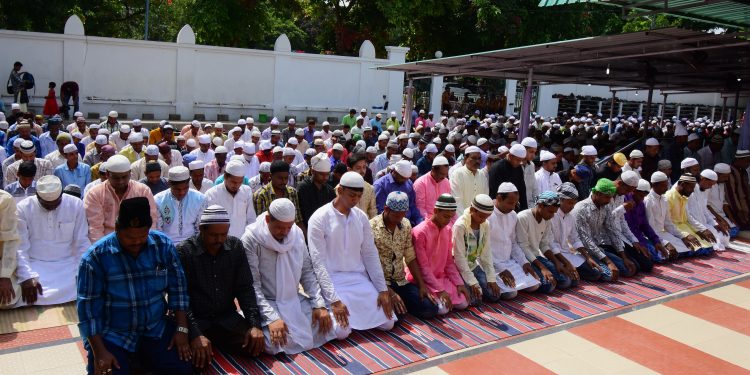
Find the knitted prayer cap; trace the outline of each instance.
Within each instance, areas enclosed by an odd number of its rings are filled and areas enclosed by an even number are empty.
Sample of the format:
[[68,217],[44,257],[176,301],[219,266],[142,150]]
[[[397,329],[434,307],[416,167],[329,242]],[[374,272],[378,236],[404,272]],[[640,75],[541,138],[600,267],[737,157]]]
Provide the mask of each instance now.
[[551,191],[545,191],[537,196],[536,201],[537,206],[540,204],[546,206],[558,206],[560,203],[559,195],[555,192]]
[[407,194],[403,192],[399,191],[394,191],[388,194],[385,205],[391,210],[399,212],[403,212],[408,211],[409,207],[409,199]]
[[443,210],[451,210],[455,211],[457,208],[457,204],[455,198],[449,194],[443,194],[439,196],[434,207]]
[[678,181],[680,182],[695,183],[696,183],[697,180],[696,180],[695,176],[689,173],[685,173],[681,175]]
[[200,220],[200,225],[223,224],[230,224],[230,218],[228,213],[222,206],[218,205],[211,205],[203,211]]
[[484,194],[480,194],[475,196],[472,202],[472,207],[481,212],[487,214],[492,214],[494,209],[493,201],[488,195]]
[[611,196],[614,196],[616,192],[616,188],[614,182],[606,178],[602,178],[597,181],[596,185],[592,188],[592,192],[600,193]]
[[566,182],[558,187],[557,191],[559,194],[561,199],[579,199],[577,188],[572,182]]

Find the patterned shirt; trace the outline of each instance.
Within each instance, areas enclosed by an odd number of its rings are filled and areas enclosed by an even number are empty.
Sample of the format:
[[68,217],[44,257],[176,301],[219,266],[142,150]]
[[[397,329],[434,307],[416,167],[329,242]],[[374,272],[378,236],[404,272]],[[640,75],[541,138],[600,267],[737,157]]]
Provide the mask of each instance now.
[[[187,311],[188,305],[187,282],[174,245],[168,237],[160,232],[150,230],[146,244],[136,259],[122,250],[115,232],[108,234],[92,245],[82,259],[79,268],[77,286],[78,292],[77,307],[81,337],[85,339],[99,334],[107,341],[131,352],[135,351],[140,337],[159,338],[164,332],[166,311]],[[164,297],[168,294],[168,302]]]
[[408,219],[403,218],[400,224],[391,232],[386,228],[382,214],[376,216],[370,220],[374,241],[379,253],[380,261],[384,274],[387,285],[395,284],[402,286],[407,284],[405,269],[405,265],[416,259],[415,253],[411,237],[411,225]]
[[615,220],[614,215],[607,205],[600,208],[596,206],[590,197],[578,203],[577,203],[572,213],[575,218],[577,228],[580,240],[593,257],[600,260],[604,258],[606,255],[600,245],[609,245],[614,247],[619,252],[624,250],[624,246],[617,233],[620,229],[619,222]]
[[[271,183],[270,182],[253,194],[253,199],[255,203],[255,209],[256,215],[259,215],[267,210],[273,200],[277,198]],[[296,209],[295,218],[295,223],[298,225],[302,225],[303,221],[301,216],[297,190],[287,185],[285,186],[286,192],[283,197],[287,198],[293,202]]]

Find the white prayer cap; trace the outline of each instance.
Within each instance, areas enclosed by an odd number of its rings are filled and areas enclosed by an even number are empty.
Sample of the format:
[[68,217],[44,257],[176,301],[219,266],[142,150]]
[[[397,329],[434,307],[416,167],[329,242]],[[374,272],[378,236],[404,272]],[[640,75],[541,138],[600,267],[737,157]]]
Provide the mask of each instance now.
[[239,133],[241,134],[242,133],[242,129],[237,126],[233,128],[229,131],[230,134]]
[[305,151],[305,155],[308,156],[314,156],[318,153],[317,152],[314,148],[309,148]]
[[699,164],[697,160],[694,158],[686,158],[681,162],[680,167],[680,169],[685,169]]
[[263,151],[268,150],[273,148],[273,145],[267,140],[265,140],[260,142],[260,150]]
[[263,172],[270,173],[271,162],[262,162],[259,167],[259,172]]
[[20,104],[18,103],[12,103],[11,105],[11,109],[14,110],[19,110],[20,108]]
[[254,118],[251,117],[247,117],[246,119],[246,123],[249,124],[254,124]]
[[476,144],[478,145],[476,146],[481,146],[489,141],[485,138],[479,138]]
[[467,142],[472,145],[477,144],[477,137],[473,135],[471,135],[467,137]]
[[289,156],[296,156],[296,155],[293,149],[288,147],[284,147],[282,151],[284,157]]
[[279,120],[275,117],[270,121],[270,125],[279,125]]
[[447,152],[451,153],[455,153],[455,146],[453,144],[449,144],[445,147],[444,151]]
[[57,176],[51,175],[45,175],[38,180],[36,184],[36,192],[39,198],[45,201],[54,201],[58,199],[62,193],[62,185],[61,181]]
[[442,165],[448,166],[449,164],[448,159],[443,156],[437,156],[433,161],[432,165],[433,167],[438,166],[444,166]]
[[395,164],[403,159],[402,156],[403,155],[396,154],[392,154],[389,160],[389,166],[391,165],[395,165]]
[[414,150],[410,148],[406,148],[406,149],[402,151],[402,155],[407,158],[412,159],[414,158]]
[[[341,178],[339,184],[343,187],[357,189],[364,189],[364,184],[365,182],[363,178],[359,173],[350,171],[345,173]],[[409,173],[407,177],[411,177],[411,169],[409,165]]]
[[674,136],[687,136],[688,134],[687,130],[683,124],[679,123],[675,126]]
[[235,160],[233,160],[228,163],[227,164],[225,170],[227,174],[237,177],[244,177],[245,168],[243,163]]
[[581,154],[584,156],[595,156],[597,155],[597,151],[595,147],[590,145],[584,145],[581,150]]
[[645,143],[646,146],[658,146],[660,145],[658,140],[656,138],[650,137],[652,138],[648,138]]
[[551,152],[544,150],[542,150],[540,154],[540,161],[543,162],[551,160],[556,159],[556,156]]
[[533,148],[537,148],[538,146],[537,140],[531,137],[526,137],[521,141],[521,145],[525,147]]
[[71,143],[64,146],[63,151],[64,154],[71,153],[75,152],[76,154],[78,152],[77,147],[73,144]]
[[268,209],[268,213],[275,219],[282,222],[294,222],[296,217],[296,209],[292,201],[286,198],[277,198],[272,201]]
[[[22,153],[27,154],[31,154],[35,152],[36,150],[35,146],[33,142],[29,140],[22,140],[22,141],[19,146],[20,149]],[[16,138],[19,139],[21,138]]]
[[[239,140],[240,141],[235,142],[232,148],[232,149],[236,149],[238,148],[242,149],[243,148],[245,143],[243,141]],[[224,145],[226,145],[229,140],[228,140],[226,141],[225,141]],[[223,147],[225,147],[228,149],[230,149],[226,146]]]
[[504,182],[499,185],[497,193],[499,194],[503,193],[507,193],[518,192],[517,188],[513,183],[509,182]]
[[691,133],[688,137],[688,142],[695,140],[701,139],[700,138],[697,134],[693,133]]
[[424,152],[427,153],[437,153],[438,151],[437,146],[434,144],[428,144],[425,148]]
[[640,179],[636,188],[636,190],[644,192],[649,192],[651,188],[650,183],[644,179]]
[[246,125],[247,123],[248,122],[244,119],[240,119],[237,121],[237,125]]
[[130,126],[126,125],[121,125],[119,131],[122,133],[126,133],[124,134],[130,133],[131,129]]
[[521,158],[525,158],[527,154],[526,151],[525,147],[520,144],[514,144],[509,150],[510,154],[517,157]]
[[137,143],[142,142],[144,141],[143,137],[143,133],[139,132],[134,132],[136,133],[131,134],[128,138],[129,143]]
[[[107,168],[108,172],[117,173],[121,173],[130,172],[131,168],[131,164],[128,158],[122,155],[117,154],[110,157],[107,161]],[[157,149],[157,156],[158,154],[158,148],[154,145],[150,145]]]
[[106,145],[107,143],[107,136],[103,134],[98,134],[100,135],[97,135],[95,140],[93,141],[97,144],[101,146]]
[[377,154],[378,151],[376,147],[372,146],[370,146],[366,148],[366,153]]
[[644,154],[639,150],[635,149],[630,152],[629,157],[632,159],[636,159],[643,158],[644,156]]
[[210,125],[212,124],[206,124],[205,127],[214,127],[212,128],[219,129],[223,129],[224,127],[223,123],[221,122],[217,122],[212,126]]
[[151,156],[158,156],[159,154],[159,150],[158,146],[154,145],[148,145],[145,150],[145,154]]
[[713,171],[719,174],[726,174],[731,173],[731,169],[729,165],[725,163],[717,163],[714,167]]
[[196,143],[195,139],[191,138],[186,141],[186,145],[193,148],[197,147],[197,143]]
[[705,169],[699,174],[703,177],[709,179],[713,181],[717,181],[718,180],[718,176],[716,172],[710,169]]
[[397,162],[394,167],[395,171],[400,175],[403,177],[407,178],[411,177],[412,173],[411,162],[404,160]]
[[299,128],[295,130],[295,136],[304,136],[304,130],[306,129],[302,128]]
[[296,124],[296,120],[293,118],[291,118],[287,121],[289,122],[287,123],[292,125]]
[[261,132],[256,129],[251,133],[251,137],[253,137],[260,138],[261,136]]
[[81,139],[83,138],[83,134],[79,133],[81,132],[75,131],[71,133],[74,138]]
[[201,125],[199,121],[197,120],[192,120],[191,125],[192,127],[196,128],[200,128]]
[[214,149],[214,154],[226,154],[228,153],[228,149],[224,146],[219,146]]
[[337,143],[333,145],[332,150],[337,151],[342,151],[344,150],[343,145],[339,144],[341,143]]
[[650,179],[652,184],[660,182],[667,181],[668,179],[667,175],[661,171],[657,171],[652,174],[651,179]]
[[247,143],[246,142],[243,146],[243,153],[252,155],[255,154],[256,151],[255,146],[256,145],[251,142]]
[[205,165],[203,161],[201,160],[194,160],[189,163],[189,169],[190,171],[194,170],[203,169]]
[[469,155],[467,154],[476,153],[481,153],[481,149],[480,149],[476,146],[470,146],[465,149],[464,154]]
[[412,170],[412,175],[416,173],[418,173],[418,167],[416,165],[412,164],[411,168]]
[[185,181],[190,180],[189,169],[183,166],[176,166],[169,169],[168,176],[169,181],[174,182],[181,182]]
[[117,112],[113,110],[108,113],[108,117],[114,117],[114,118],[118,117],[118,112]]
[[209,144],[211,143],[211,139],[209,135],[203,134],[198,137],[198,140],[200,144]]
[[498,153],[500,154],[504,154],[509,152],[509,148],[507,146],[503,145],[498,148]]
[[100,128],[99,124],[91,124],[90,126],[89,124],[89,129],[100,129]]
[[325,153],[321,153],[314,156],[311,160],[311,168],[314,170],[312,171],[329,173],[331,170],[331,164],[329,159]]
[[[9,126],[9,125],[7,121],[3,120],[4,121],[0,121],[0,130],[7,130]],[[0,113],[2,113],[1,111]]]
[[330,123],[328,121],[324,121],[321,125],[322,125],[322,127],[330,126]]
[[638,187],[638,182],[640,178],[639,177],[637,173],[631,170],[627,170],[629,171],[625,171],[621,174],[620,179],[627,185],[631,187]]

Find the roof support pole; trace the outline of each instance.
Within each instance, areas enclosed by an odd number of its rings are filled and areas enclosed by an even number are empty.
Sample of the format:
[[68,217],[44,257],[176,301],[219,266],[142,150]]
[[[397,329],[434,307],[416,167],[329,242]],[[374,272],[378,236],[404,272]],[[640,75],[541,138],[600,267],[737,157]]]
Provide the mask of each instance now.
[[405,126],[407,135],[411,132],[411,128],[412,120],[411,118],[413,106],[413,94],[414,92],[413,79],[409,79],[408,84],[406,88],[406,100],[404,112],[404,123],[401,125]]
[[653,95],[653,86],[650,86],[648,92],[647,105],[646,114],[644,117],[645,122],[646,120],[647,126],[649,124],[651,116],[651,110]]
[[721,113],[720,120],[724,122],[726,121],[725,115],[726,107],[727,97],[723,97],[723,101]]
[[525,86],[524,94],[521,111],[520,111],[519,115],[521,118],[521,126],[519,131],[519,135],[518,139],[523,139],[528,135],[528,131],[530,119],[530,114],[532,94],[533,84],[533,67],[530,67],[528,71],[526,87]]
[[668,94],[662,93],[663,97],[662,110],[661,116],[660,127],[662,127],[663,128],[665,120],[666,114],[666,106],[667,98]]
[[740,93],[739,88],[736,92],[735,97],[734,108],[734,112],[732,118],[733,123],[736,125],[737,124],[737,120],[739,111],[738,105],[739,107],[739,99]]
[[612,97],[610,105],[610,114],[609,116],[610,120],[610,124],[608,128],[610,134],[613,134],[615,129],[614,117],[614,109],[616,97],[616,91],[612,91]]

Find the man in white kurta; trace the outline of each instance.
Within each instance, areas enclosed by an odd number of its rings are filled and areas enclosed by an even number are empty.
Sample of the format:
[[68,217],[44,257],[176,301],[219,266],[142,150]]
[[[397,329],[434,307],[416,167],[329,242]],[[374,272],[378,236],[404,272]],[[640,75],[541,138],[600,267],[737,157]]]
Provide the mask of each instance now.
[[[246,227],[242,240],[252,274],[253,284],[262,322],[265,339],[265,351],[270,354],[284,353],[294,354],[318,347],[340,335],[339,339],[345,338],[350,330],[335,329],[336,324],[326,307],[313,267],[302,230],[295,225],[296,208],[290,199],[280,198],[271,202],[268,210],[260,215],[254,223]],[[306,296],[300,295],[298,287],[301,284]]]
[[196,149],[190,152],[191,155],[195,155],[196,159],[202,161],[206,165],[211,162],[214,158],[214,150],[210,149],[211,140],[210,136],[204,134],[198,137],[199,144],[199,148]]
[[493,213],[488,219],[490,226],[490,232],[489,245],[492,251],[492,257],[495,270],[498,274],[498,284],[502,290],[501,299],[509,299],[514,298],[519,290],[531,292],[539,288],[539,281],[533,276],[534,272],[526,258],[523,251],[516,242],[516,231],[517,215],[514,210],[519,199],[519,194],[515,185],[509,182],[504,182],[499,187],[495,200]]
[[556,156],[552,153],[543,149],[540,154],[541,167],[535,174],[536,183],[537,187],[537,191],[543,192],[546,191],[556,191],[563,184],[559,176],[555,171],[557,166]]
[[208,190],[205,194],[208,206],[216,204],[225,208],[230,216],[230,224],[229,235],[239,238],[243,235],[246,226],[256,221],[256,215],[252,198],[252,192],[250,187],[242,184],[244,176],[244,166],[242,162],[231,161],[226,165],[224,176],[224,181]]
[[323,278],[330,278],[334,291],[328,290],[324,285],[323,296],[328,304],[339,300],[346,305],[350,313],[349,324],[352,329],[365,330],[375,328],[389,331],[397,320],[390,303],[390,297],[367,215],[356,206],[364,188],[364,179],[357,172],[347,172],[342,177],[337,188],[337,197],[331,202],[318,209],[308,221],[308,242],[311,258],[314,264],[320,262],[325,266],[326,274]]
[[[18,305],[51,305],[74,301],[77,295],[76,279],[78,267],[81,257],[89,247],[88,228],[83,201],[68,194],[62,194],[62,184],[57,176],[44,176],[37,182],[37,195],[28,198],[18,204],[18,229],[20,241],[18,252],[18,278],[22,285],[26,301],[20,301]],[[30,290],[34,293],[42,291],[29,300],[26,290]]]
[[169,176],[170,189],[163,191],[153,196],[158,208],[157,229],[163,232],[176,244],[198,233],[201,214],[207,206],[206,197],[202,193],[189,188],[190,175],[188,170],[185,166],[170,167]]
[[[700,223],[703,227],[711,232],[716,240],[713,244],[714,250],[720,251],[725,250],[729,243],[729,236],[717,230],[718,223],[713,215],[708,208],[708,201],[709,189],[717,184],[718,176],[712,169],[706,169],[701,172],[698,184],[688,199],[687,210],[689,215],[693,217],[696,222]],[[701,230],[700,227],[695,229]]]
[[719,221],[721,221],[729,228],[730,238],[734,237],[739,233],[739,229],[732,219],[728,216],[727,212],[731,210],[728,202],[726,199],[726,181],[728,181],[731,170],[730,165],[723,163],[717,163],[714,167],[713,171],[717,173],[718,180],[716,184],[709,189],[708,194],[708,206],[710,210]]
[[189,185],[190,189],[198,191],[204,194],[214,185],[214,182],[204,177],[205,176],[204,163],[198,160],[192,160],[188,165],[189,170],[191,179]]
[[652,174],[651,179],[652,188],[648,195],[644,198],[644,204],[646,208],[647,217],[649,224],[661,239],[664,246],[673,246],[678,253],[689,253],[692,249],[686,244],[689,233],[679,230],[673,223],[669,214],[669,205],[664,194],[667,190],[669,181],[668,176],[662,172],[657,171]]
[[473,200],[476,195],[488,193],[488,178],[486,173],[480,173],[481,151],[477,146],[470,146],[465,151],[464,164],[450,174],[451,195],[455,198],[458,207],[457,212],[462,213],[466,208],[470,207]]

